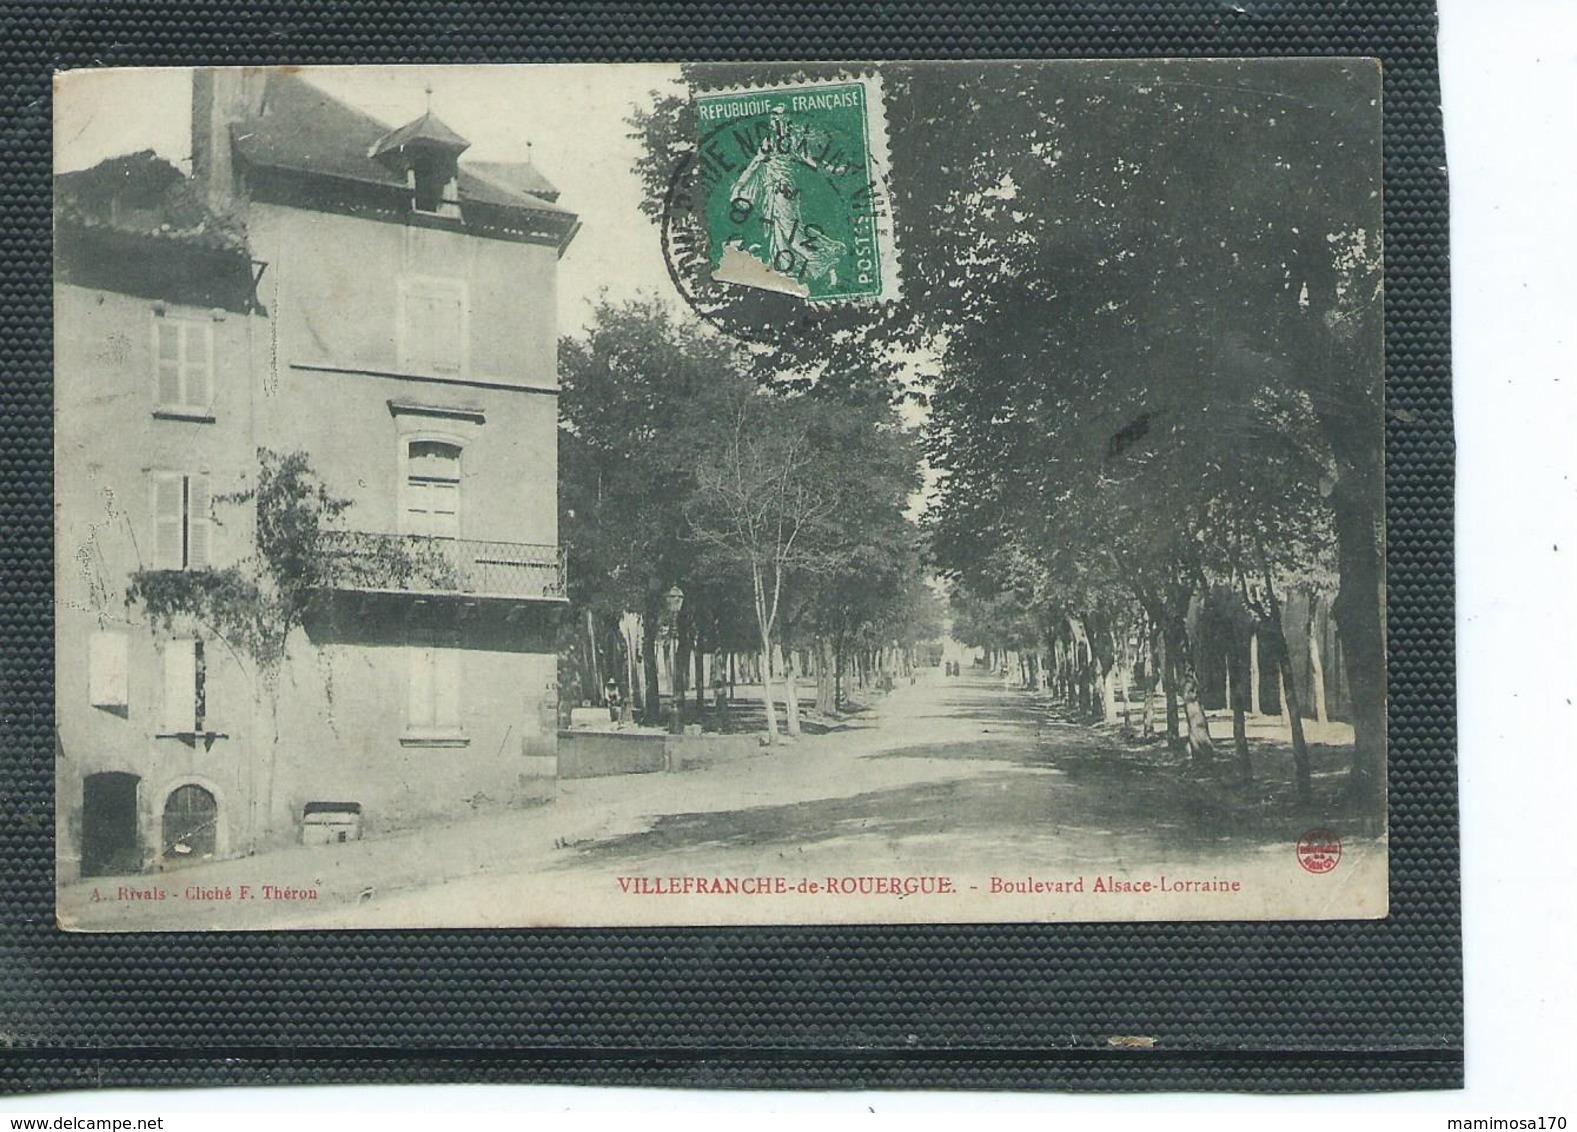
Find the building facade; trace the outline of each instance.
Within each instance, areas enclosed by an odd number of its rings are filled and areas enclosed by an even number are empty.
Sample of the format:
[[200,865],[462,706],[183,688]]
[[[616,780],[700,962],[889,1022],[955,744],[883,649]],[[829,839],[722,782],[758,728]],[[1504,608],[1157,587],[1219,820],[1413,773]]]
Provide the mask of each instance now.
[[[430,113],[394,130],[282,72],[215,70],[193,75],[192,178],[146,153],[57,180],[58,819],[62,877],[155,868],[317,839],[360,836],[551,794],[555,775],[556,666],[551,635],[565,589],[557,533],[555,272],[578,222],[531,165],[466,164],[466,141]],[[312,576],[304,597],[282,592],[261,548],[277,530],[260,489],[284,465],[332,499],[288,583]],[[289,629],[282,654],[269,653],[262,628],[225,621],[219,603],[257,582],[260,614],[290,605],[272,624]]]

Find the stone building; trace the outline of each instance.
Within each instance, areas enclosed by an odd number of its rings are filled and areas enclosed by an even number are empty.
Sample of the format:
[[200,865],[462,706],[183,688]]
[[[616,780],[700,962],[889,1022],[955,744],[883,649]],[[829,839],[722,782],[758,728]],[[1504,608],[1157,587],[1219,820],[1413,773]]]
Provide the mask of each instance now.
[[[467,163],[468,142],[430,112],[394,130],[283,71],[219,70],[193,74],[192,177],[146,152],[57,177],[57,603],[58,839],[61,877],[150,869],[318,838],[353,837],[551,794],[555,777],[556,668],[551,635],[565,587],[557,537],[556,268],[579,223],[531,164]],[[201,602],[259,574],[260,466],[295,454],[343,507],[312,542],[313,586],[277,665]],[[148,602],[126,600],[136,582],[186,596],[174,616],[151,616]]]

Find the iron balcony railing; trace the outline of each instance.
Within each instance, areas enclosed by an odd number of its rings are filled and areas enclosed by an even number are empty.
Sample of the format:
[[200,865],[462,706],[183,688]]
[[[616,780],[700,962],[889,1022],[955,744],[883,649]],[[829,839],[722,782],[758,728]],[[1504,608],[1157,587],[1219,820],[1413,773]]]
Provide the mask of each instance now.
[[560,546],[413,535],[382,534],[350,531],[326,531],[319,536],[324,562],[324,584],[338,589],[554,600],[566,597],[565,556]]

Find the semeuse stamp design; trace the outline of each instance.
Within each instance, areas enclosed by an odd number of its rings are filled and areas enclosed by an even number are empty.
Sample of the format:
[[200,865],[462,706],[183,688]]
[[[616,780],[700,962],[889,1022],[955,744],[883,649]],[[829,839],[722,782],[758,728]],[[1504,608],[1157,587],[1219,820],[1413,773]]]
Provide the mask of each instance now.
[[714,281],[763,288],[818,301],[870,300],[895,297],[897,281],[880,175],[882,130],[879,86],[871,79],[703,95],[697,98],[702,209]]

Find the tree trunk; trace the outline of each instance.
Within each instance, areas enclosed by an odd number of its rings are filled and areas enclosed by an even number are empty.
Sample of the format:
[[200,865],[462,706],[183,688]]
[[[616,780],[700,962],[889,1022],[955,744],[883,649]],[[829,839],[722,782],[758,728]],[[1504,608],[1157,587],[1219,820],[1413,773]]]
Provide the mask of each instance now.
[[1269,634],[1269,645],[1272,651],[1272,661],[1279,675],[1283,710],[1286,717],[1293,750],[1294,772],[1296,795],[1300,802],[1308,802],[1312,794],[1311,771],[1309,754],[1303,730],[1300,702],[1282,615],[1282,608],[1274,587],[1272,575],[1261,551],[1260,557],[1268,616],[1261,618],[1261,625]]
[[845,661],[845,643],[841,634],[834,645],[833,698],[834,713],[843,709],[843,681]]
[[1316,623],[1313,617],[1313,604],[1311,601],[1310,618],[1308,632],[1309,654],[1314,698],[1315,716],[1317,723],[1323,725],[1328,723],[1325,679]]
[[769,675],[768,658],[771,643],[764,641],[760,662],[762,695],[765,717],[765,732],[771,742],[776,743],[778,735],[772,685]]
[[694,646],[693,618],[689,615],[689,601],[678,614],[674,628],[672,667],[671,710],[678,718],[683,716],[691,659],[696,653]]
[[1259,635],[1257,628],[1249,635],[1249,709],[1252,715],[1261,715],[1261,675],[1259,655]]
[[836,713],[836,678],[832,644],[825,636],[817,638],[816,695],[816,711],[823,716],[830,717]]
[[1280,668],[1282,693],[1290,723],[1290,732],[1293,754],[1297,798],[1303,802],[1308,802],[1312,795],[1312,776],[1310,758],[1303,727],[1300,704],[1295,685],[1295,678],[1290,661],[1290,652],[1282,638],[1278,652],[1281,658]]
[[704,719],[705,699],[707,685],[705,679],[705,654],[699,646],[699,639],[693,652],[693,667],[696,714],[695,718],[698,723]]
[[601,677],[593,612],[588,608],[585,612],[585,617],[587,640],[591,670],[588,690],[590,694],[588,698],[594,703],[601,703],[603,681]]
[[658,653],[658,620],[654,617],[644,617],[642,623],[643,699],[642,706],[642,723],[647,726],[660,726],[660,673]]
[[1168,660],[1176,682],[1176,698],[1181,704],[1186,730],[1183,736],[1191,766],[1195,770],[1208,770],[1215,754],[1206,716],[1200,702],[1199,683],[1184,613],[1179,613],[1170,617],[1166,628]]
[[1213,763],[1214,747],[1209,730],[1208,719],[1201,705],[1197,673],[1191,660],[1185,660],[1181,665],[1179,693],[1187,726],[1186,744],[1191,766],[1199,770],[1208,770]]
[[788,736],[798,738],[801,734],[798,705],[797,678],[797,662],[796,651],[785,642],[781,647],[783,656],[783,674],[786,695],[785,711]]
[[1132,709],[1131,698],[1132,676],[1132,659],[1125,654],[1123,666],[1119,669],[1119,685],[1122,701],[1122,734],[1126,737],[1132,737]]
[[1152,736],[1154,729],[1153,699],[1158,676],[1153,649],[1147,647],[1145,653],[1145,674],[1143,688],[1144,696],[1142,710],[1142,724],[1141,733],[1143,738],[1148,739]]
[[1178,749],[1182,742],[1177,683],[1177,674],[1173,659],[1173,649],[1163,635],[1158,661],[1165,698],[1166,730],[1166,740],[1170,748]]
[[636,708],[647,704],[647,693],[642,685],[645,675],[645,667],[640,660],[640,643],[633,634],[626,635],[620,628],[620,635],[624,641],[624,680],[629,681],[624,688],[626,692],[620,722],[636,718]]
[[1238,762],[1240,780],[1245,784],[1252,782],[1252,762],[1246,734],[1246,703],[1249,698],[1248,690],[1245,686],[1243,656],[1243,642],[1235,631],[1228,636],[1227,649],[1227,674],[1230,704],[1232,711],[1233,743]]

